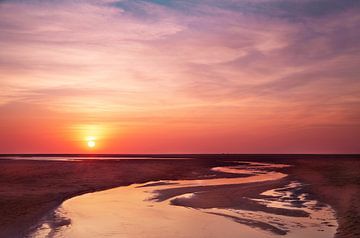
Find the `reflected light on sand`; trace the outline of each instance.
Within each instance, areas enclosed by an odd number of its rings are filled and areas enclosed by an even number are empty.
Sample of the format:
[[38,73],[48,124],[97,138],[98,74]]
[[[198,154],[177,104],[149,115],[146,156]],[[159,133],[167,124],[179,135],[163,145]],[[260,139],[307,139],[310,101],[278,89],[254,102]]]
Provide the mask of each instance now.
[[[76,238],[95,237],[122,237],[141,238],[146,237],[150,238],[169,237],[179,238],[188,237],[239,237],[266,238],[270,238],[276,235],[267,228],[279,229],[286,234],[282,237],[293,238],[312,237],[324,238],[331,237],[336,231],[336,222],[331,208],[326,206],[321,209],[316,209],[312,206],[317,202],[309,199],[304,208],[310,213],[310,217],[283,216],[262,211],[250,211],[246,210],[214,208],[202,209],[192,209],[182,206],[171,206],[171,199],[196,199],[197,193],[188,193],[185,188],[202,185],[204,186],[225,185],[272,181],[284,178],[287,174],[265,170],[260,173],[259,168],[273,168],[280,165],[260,165],[250,164],[232,167],[217,167],[212,169],[222,172],[239,173],[246,172],[253,175],[249,177],[196,180],[182,180],[149,182],[144,184],[137,184],[83,195],[67,200],[55,211],[56,215],[43,222],[38,230],[29,237],[36,238],[46,237],[50,234],[54,237],[71,237]],[[278,198],[286,197],[293,189],[301,185],[295,182],[286,186],[289,192],[283,192],[284,188],[280,187],[276,190],[270,190],[263,193],[270,195],[269,199],[258,201],[273,206],[286,206]],[[154,200],[158,193],[167,189],[177,189],[175,188],[185,189],[184,192],[165,200]],[[66,223],[59,227],[58,223]],[[274,203],[274,199],[280,203]]]

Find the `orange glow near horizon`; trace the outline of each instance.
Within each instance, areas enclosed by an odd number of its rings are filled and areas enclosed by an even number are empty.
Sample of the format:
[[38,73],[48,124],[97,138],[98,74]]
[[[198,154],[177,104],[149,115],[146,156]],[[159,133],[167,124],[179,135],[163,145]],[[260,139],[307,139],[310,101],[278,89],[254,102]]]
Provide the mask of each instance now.
[[107,126],[98,124],[77,124],[79,125],[74,125],[69,127],[71,134],[67,136],[71,136],[78,139],[75,141],[81,144],[85,142],[87,149],[95,150],[103,150],[105,145],[102,142],[100,147],[99,141],[103,142],[108,140],[110,136],[109,129]]

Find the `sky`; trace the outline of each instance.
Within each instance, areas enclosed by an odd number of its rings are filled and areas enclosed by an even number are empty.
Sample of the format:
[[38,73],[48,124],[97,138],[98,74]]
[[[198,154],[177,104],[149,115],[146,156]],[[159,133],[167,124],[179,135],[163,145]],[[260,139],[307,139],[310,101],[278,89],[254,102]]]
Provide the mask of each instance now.
[[356,0],[126,0],[36,0],[0,1],[0,153],[360,153],[360,2]]

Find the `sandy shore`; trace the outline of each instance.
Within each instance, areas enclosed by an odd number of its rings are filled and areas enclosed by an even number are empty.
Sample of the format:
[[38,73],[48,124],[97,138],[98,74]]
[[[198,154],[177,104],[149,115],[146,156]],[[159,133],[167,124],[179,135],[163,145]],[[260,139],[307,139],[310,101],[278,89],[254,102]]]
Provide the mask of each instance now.
[[[0,237],[24,237],[31,227],[35,225],[42,216],[68,198],[85,193],[135,183],[143,183],[149,181],[187,179],[202,179],[220,177],[230,177],[235,175],[210,171],[212,167],[231,165],[233,163],[225,161],[237,159],[233,156],[220,158],[218,159],[174,160],[128,160],[68,162],[64,161],[48,161],[0,160],[1,171],[0,176]],[[329,159],[323,158],[309,157],[304,159],[300,158],[251,158],[251,160],[260,161],[288,163],[296,165],[292,167],[278,170],[285,170],[290,175],[289,179],[296,179],[309,185],[305,189],[319,200],[330,205],[336,210],[339,224],[338,237],[360,237],[360,198],[360,161],[353,158],[333,158]],[[237,188],[232,187],[224,188],[229,193],[242,191],[252,195],[260,193],[278,184],[270,183],[261,183],[257,186]],[[186,206],[200,207],[206,207],[206,202],[198,200]],[[247,203],[246,208],[256,210],[265,208],[255,207]],[[162,196],[169,196],[177,191],[162,192]],[[209,193],[215,198],[218,190],[213,190]],[[240,207],[242,203],[235,201],[225,201],[232,205],[236,202]],[[217,199],[212,199],[208,206],[213,206]],[[281,210],[271,212],[281,213]],[[277,183],[284,183],[280,179]],[[306,214],[293,214],[301,216]]]
[[206,178],[221,176],[235,176],[227,173],[221,174],[210,170],[211,167],[218,166],[224,164],[216,161],[196,160],[139,160],[83,161],[77,162],[53,161],[0,160],[0,237],[24,237],[30,227],[36,224],[40,218],[50,210],[58,206],[63,201],[68,198],[85,193],[136,183],[141,183],[163,179],[183,179]]
[[331,205],[336,212],[337,218],[339,225],[338,231],[336,237],[341,238],[351,238],[360,237],[360,155],[358,159],[341,159],[343,158],[325,160],[325,159],[316,161],[313,159],[298,159],[293,162],[295,166],[291,167],[288,172],[291,176],[309,185],[305,188],[311,195],[316,196],[317,199]]

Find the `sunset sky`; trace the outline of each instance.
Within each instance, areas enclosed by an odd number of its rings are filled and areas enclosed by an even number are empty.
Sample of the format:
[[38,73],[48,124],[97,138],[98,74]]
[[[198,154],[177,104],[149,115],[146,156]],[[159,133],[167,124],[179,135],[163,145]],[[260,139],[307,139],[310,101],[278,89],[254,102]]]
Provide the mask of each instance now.
[[0,1],[0,153],[360,153],[360,1],[354,0],[150,0],[90,0],[8,1]]

